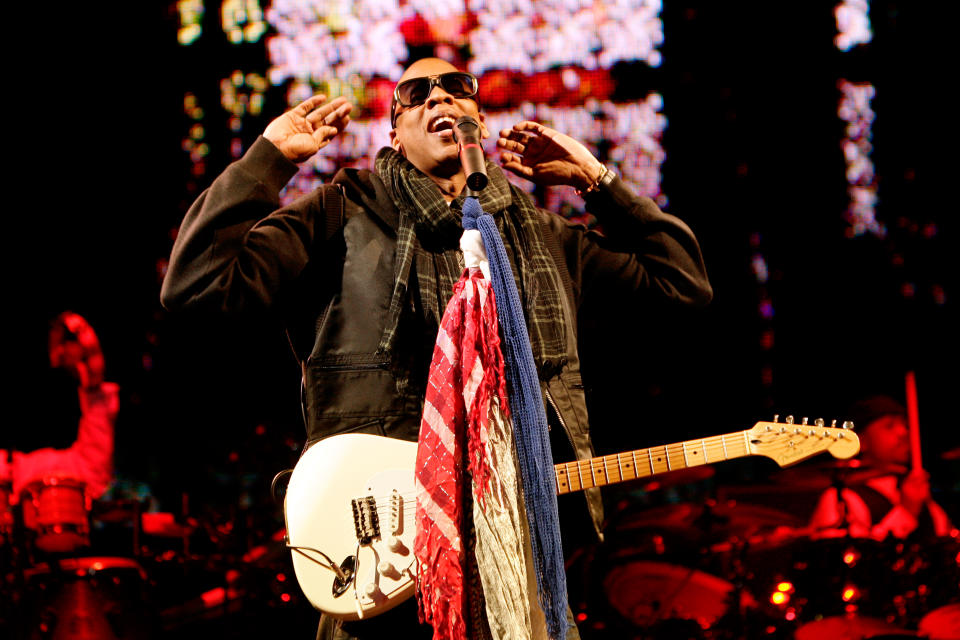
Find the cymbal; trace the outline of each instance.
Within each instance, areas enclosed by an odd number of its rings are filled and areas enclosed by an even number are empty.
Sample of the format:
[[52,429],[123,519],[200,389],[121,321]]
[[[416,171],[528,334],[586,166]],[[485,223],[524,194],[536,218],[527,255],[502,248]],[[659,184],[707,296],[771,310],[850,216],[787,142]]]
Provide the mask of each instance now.
[[944,460],[956,460],[960,459],[960,447],[956,447],[945,452],[939,457]]
[[866,464],[859,460],[837,460],[819,464],[793,468],[780,471],[773,475],[773,480],[780,485],[789,485],[795,489],[815,491],[821,491],[835,485],[838,481],[846,485],[853,485],[862,484],[874,478],[891,475],[902,475],[907,472],[907,468],[900,465],[872,465]]
[[919,623],[918,631],[925,637],[934,640],[960,637],[960,603],[953,603],[935,609],[924,616]]
[[690,484],[711,478],[715,473],[715,469],[710,466],[696,466],[690,468],[674,470],[659,474],[640,485],[640,488],[646,491],[653,491],[680,485]]
[[804,523],[794,514],[765,506],[730,500],[722,502],[688,503],[659,506],[626,516],[612,528],[611,535],[622,534],[628,536],[637,530],[652,529],[674,532],[690,540],[708,540],[728,539],[732,537],[748,538],[764,532],[769,532],[782,527],[801,527]]
[[118,523],[132,520],[138,512],[142,512],[144,508],[145,503],[135,500],[117,500],[107,501],[99,500],[92,503],[91,515],[94,519],[104,523]]
[[195,527],[190,524],[181,524],[175,521],[173,513],[157,512],[149,512],[141,514],[142,529],[144,534],[162,537],[180,537],[188,535],[194,531]]
[[[855,615],[844,615],[824,618],[803,625],[796,631],[795,640],[821,640],[825,638],[835,638],[839,640],[862,640],[875,637],[881,634],[907,634],[904,630],[878,619]],[[916,637],[914,633],[903,637]]]

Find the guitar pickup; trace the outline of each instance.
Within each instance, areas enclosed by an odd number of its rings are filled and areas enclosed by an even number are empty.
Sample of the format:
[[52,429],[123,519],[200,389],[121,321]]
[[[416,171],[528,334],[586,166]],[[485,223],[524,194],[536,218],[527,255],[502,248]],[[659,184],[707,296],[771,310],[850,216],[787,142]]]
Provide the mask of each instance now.
[[392,492],[390,499],[390,527],[392,535],[399,535],[402,531],[403,497],[394,489]]
[[379,519],[376,508],[376,501],[373,495],[361,498],[356,498],[351,500],[353,514],[357,539],[362,546],[368,544],[375,538],[380,537],[380,530]]

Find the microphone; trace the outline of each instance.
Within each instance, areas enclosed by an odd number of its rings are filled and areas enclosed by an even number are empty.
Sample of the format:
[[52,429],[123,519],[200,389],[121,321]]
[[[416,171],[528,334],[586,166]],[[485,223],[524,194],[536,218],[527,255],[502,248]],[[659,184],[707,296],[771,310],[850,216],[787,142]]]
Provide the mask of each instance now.
[[480,127],[476,120],[470,116],[460,116],[456,121],[453,132],[454,139],[458,144],[458,151],[465,174],[467,186],[474,191],[481,191],[488,183],[483,152],[480,142]]

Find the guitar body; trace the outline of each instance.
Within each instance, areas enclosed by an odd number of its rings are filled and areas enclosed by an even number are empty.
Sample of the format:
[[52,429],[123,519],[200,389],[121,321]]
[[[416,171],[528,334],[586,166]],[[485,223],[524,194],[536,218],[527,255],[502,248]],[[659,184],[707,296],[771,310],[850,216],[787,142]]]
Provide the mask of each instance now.
[[[310,447],[297,462],[288,485],[284,505],[287,533],[296,577],[304,593],[314,607],[336,618],[350,620],[376,615],[390,609],[414,594],[416,572],[413,545],[415,534],[413,518],[415,506],[414,477],[417,443],[363,434],[346,434],[325,439]],[[340,568],[345,579],[339,578],[331,563]]]

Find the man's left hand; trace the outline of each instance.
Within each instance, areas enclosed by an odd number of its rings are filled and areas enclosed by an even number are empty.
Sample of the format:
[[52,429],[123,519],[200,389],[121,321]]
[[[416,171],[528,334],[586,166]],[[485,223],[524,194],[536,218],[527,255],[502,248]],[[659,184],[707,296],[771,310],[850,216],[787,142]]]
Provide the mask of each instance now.
[[65,369],[76,378],[81,388],[87,390],[98,389],[104,381],[104,360],[99,341],[91,325],[81,316],[75,313],[67,311],[60,314],[51,325],[48,337],[49,356],[51,367]]
[[553,129],[532,121],[522,121],[510,129],[501,130],[497,145],[502,150],[501,161],[504,168],[541,186],[568,185],[583,190],[596,182],[602,172],[602,164],[578,141]]

